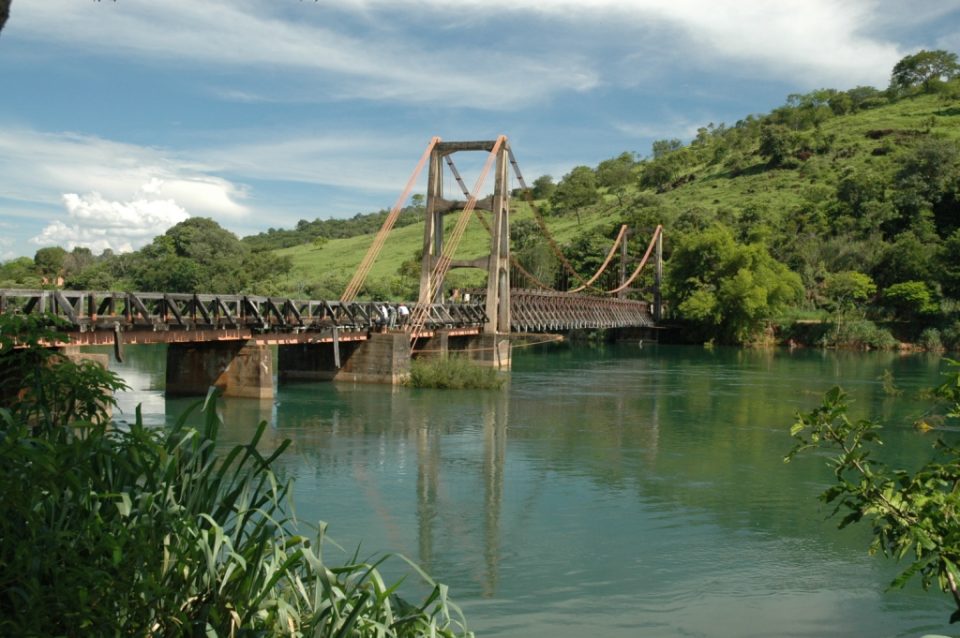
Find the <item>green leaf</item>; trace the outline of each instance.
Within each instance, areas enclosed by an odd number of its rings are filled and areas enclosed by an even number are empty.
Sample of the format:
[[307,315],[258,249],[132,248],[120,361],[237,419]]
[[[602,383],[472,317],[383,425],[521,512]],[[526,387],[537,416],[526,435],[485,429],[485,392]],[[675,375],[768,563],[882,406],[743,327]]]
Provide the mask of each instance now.
[[128,493],[126,492],[122,492],[118,495],[119,501],[115,501],[115,504],[119,512],[122,517],[129,517],[132,510],[132,502]]

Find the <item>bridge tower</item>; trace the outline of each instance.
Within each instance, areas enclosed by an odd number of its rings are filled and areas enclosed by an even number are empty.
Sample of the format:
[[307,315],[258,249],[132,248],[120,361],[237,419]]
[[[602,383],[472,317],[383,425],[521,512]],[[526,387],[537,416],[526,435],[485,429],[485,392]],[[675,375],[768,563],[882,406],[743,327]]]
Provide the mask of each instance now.
[[[451,267],[473,267],[487,270],[486,313],[488,320],[484,327],[485,335],[510,332],[510,267],[509,202],[510,198],[508,174],[509,164],[509,146],[505,142],[499,146],[496,157],[494,190],[491,196],[477,200],[475,208],[492,212],[490,254],[474,260],[456,260],[451,262]],[[443,220],[445,214],[464,208],[465,202],[443,199],[443,163],[446,162],[465,196],[471,196],[450,156],[457,152],[480,151],[490,153],[496,146],[496,141],[437,142],[430,155],[423,246],[423,254],[419,304],[442,302],[443,281],[433,281],[435,267],[443,252],[444,245]]]

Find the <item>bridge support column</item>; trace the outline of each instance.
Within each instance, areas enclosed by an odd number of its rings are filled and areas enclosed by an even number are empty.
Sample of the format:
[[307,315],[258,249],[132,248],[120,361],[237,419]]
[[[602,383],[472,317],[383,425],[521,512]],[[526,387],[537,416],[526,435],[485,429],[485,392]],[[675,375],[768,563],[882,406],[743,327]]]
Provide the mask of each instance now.
[[432,337],[418,339],[414,349],[415,358],[422,359],[442,359],[447,357],[450,347],[450,338],[449,331],[445,330],[435,330]]
[[511,332],[510,291],[510,242],[509,209],[508,149],[505,144],[500,150],[497,159],[493,205],[493,225],[491,241],[491,251],[488,264],[488,273],[486,295],[486,313],[489,321],[484,325],[484,333],[491,335]]
[[[280,382],[315,381],[331,381],[336,377],[344,363],[348,362],[363,342],[345,341],[336,346],[332,343],[311,343],[284,345],[278,346],[278,378]],[[335,349],[339,347],[339,357]]]
[[509,370],[511,366],[511,343],[509,338],[503,335],[481,334],[451,338],[449,352],[454,355],[461,355],[482,366],[494,367],[503,370]]
[[92,361],[96,363],[105,370],[109,369],[109,354],[82,352],[79,347],[72,346],[61,347],[61,353],[68,359],[75,363],[79,363],[83,361]]
[[241,341],[223,341],[200,343],[172,343],[167,346],[166,393],[170,396],[203,396],[211,385],[220,389],[225,397],[236,397],[270,399],[274,396],[272,354],[270,346]]
[[371,333],[368,340],[355,342],[340,342],[340,368],[336,367],[332,344],[304,344],[279,346],[279,377],[281,381],[328,381],[332,380],[365,383],[400,384],[410,373],[410,360],[409,335],[401,332]]

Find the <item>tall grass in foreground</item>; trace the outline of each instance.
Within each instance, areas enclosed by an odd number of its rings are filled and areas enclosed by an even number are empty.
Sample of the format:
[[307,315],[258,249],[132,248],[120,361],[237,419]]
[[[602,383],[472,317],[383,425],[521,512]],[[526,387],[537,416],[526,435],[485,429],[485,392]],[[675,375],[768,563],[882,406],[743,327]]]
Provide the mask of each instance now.
[[462,389],[500,389],[507,379],[494,368],[480,365],[462,357],[452,356],[447,358],[416,359],[412,362],[410,375],[406,385],[418,388]]
[[[432,636],[468,635],[458,609],[447,601],[447,589],[410,564],[427,583],[427,597],[416,605],[397,597],[397,584],[386,584],[377,569],[382,559],[369,563],[354,556],[347,565],[329,565],[324,559],[324,524],[310,538],[301,534],[288,506],[290,484],[280,480],[271,468],[290,441],[266,457],[256,449],[267,423],[261,423],[252,440],[223,454],[216,449],[220,424],[213,393],[200,405],[203,427],[189,428],[187,413],[169,431],[144,427],[139,411],[129,427],[110,428],[102,417],[113,398],[103,395],[89,405],[104,412],[84,423],[68,420],[39,422],[70,410],[32,411],[28,420],[7,401],[0,411],[0,635],[9,636]],[[52,405],[69,395],[65,387],[89,384],[91,374],[106,374],[53,355],[32,353],[40,364],[18,401],[29,403],[39,387]],[[9,335],[0,324],[0,359],[25,356],[24,350],[11,350]]]

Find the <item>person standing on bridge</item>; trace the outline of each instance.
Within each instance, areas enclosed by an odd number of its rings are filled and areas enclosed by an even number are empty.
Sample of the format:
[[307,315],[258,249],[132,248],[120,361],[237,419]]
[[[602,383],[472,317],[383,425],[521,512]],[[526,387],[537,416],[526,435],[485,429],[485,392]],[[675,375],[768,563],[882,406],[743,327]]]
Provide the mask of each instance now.
[[397,308],[393,305],[387,306],[388,320],[387,324],[388,328],[393,329],[396,327],[397,319]]
[[376,303],[374,307],[376,315],[375,323],[381,332],[387,328],[389,318],[387,310],[385,305],[381,303]]
[[402,327],[407,323],[408,318],[410,314],[410,310],[406,305],[401,303],[397,308],[398,318],[398,325]]

